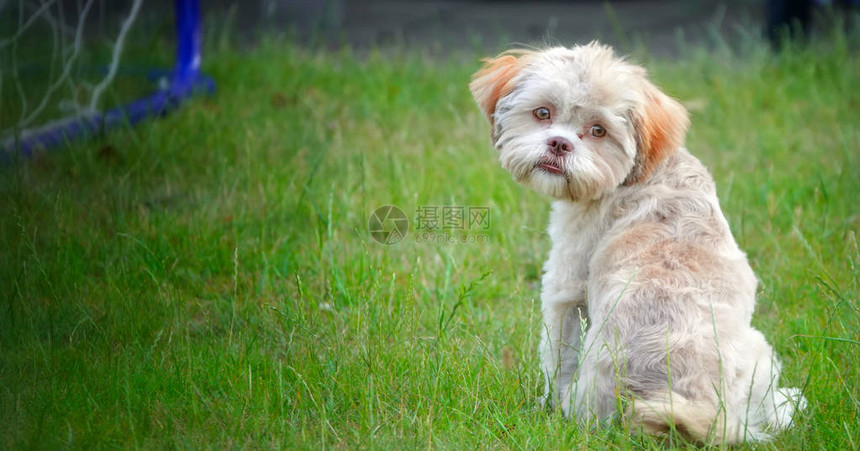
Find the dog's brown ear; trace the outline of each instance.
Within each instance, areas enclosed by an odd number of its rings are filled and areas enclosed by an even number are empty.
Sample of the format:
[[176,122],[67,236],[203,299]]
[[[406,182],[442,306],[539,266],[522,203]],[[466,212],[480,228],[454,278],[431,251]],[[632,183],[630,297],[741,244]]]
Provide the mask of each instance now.
[[469,86],[471,93],[489,122],[493,126],[493,116],[498,100],[512,91],[514,87],[512,80],[530,58],[531,53],[527,51],[508,51],[495,58],[488,58],[483,60],[484,66],[473,75]]
[[666,95],[647,80],[643,80],[642,96],[642,103],[632,110],[631,117],[636,134],[637,148],[636,164],[625,181],[626,185],[637,183],[647,178],[653,170],[667,157],[683,145],[689,122],[688,114],[686,110],[680,103]]

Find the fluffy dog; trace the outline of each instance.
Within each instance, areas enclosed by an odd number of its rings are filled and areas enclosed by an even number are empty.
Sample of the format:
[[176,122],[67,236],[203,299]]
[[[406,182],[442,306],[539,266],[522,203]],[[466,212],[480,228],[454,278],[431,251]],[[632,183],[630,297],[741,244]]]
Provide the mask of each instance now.
[[519,182],[554,198],[548,231],[553,243],[544,271],[541,296],[544,325],[540,352],[546,383],[545,401],[561,406],[564,413],[586,423],[620,414],[622,418],[647,432],[658,434],[674,429],[695,441],[728,443],[765,440],[791,424],[793,413],[806,404],[798,389],[777,387],[780,364],[763,335],[751,326],[757,281],[744,253],[738,248],[716,197],[714,181],[704,166],[683,147],[689,121],[685,108],[646,80],[644,69],[617,58],[609,47],[595,43],[571,48],[508,52],[486,62],[470,83],[471,92],[491,126],[491,139],[503,167]]

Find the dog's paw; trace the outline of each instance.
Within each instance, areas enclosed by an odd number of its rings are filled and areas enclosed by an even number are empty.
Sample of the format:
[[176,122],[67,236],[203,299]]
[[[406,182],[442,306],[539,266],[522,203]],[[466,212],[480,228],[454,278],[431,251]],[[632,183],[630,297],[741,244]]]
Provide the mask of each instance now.
[[772,418],[772,426],[779,430],[787,429],[791,424],[795,413],[805,410],[807,406],[807,401],[798,388],[779,388],[775,394],[775,407],[774,418]]

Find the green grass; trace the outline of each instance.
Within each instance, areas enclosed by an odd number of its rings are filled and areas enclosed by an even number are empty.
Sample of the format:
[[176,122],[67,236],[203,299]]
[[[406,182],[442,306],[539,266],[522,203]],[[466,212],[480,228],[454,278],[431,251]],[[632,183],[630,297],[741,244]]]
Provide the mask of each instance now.
[[[515,184],[499,166],[488,144],[488,129],[465,87],[480,55],[446,61],[402,53],[355,56],[348,52],[321,53],[270,40],[244,54],[225,49],[207,56],[205,68],[219,83],[215,97],[197,99],[172,116],[0,169],[0,448],[178,447],[507,448],[652,448],[683,443],[630,434],[618,425],[587,432],[536,405],[543,385],[537,363],[540,268],[549,246],[545,233],[549,201]],[[804,387],[810,408],[767,448],[849,449],[858,447],[860,334],[857,231],[860,224],[860,64],[856,39],[841,36],[775,56],[754,45],[741,52],[690,50],[679,62],[646,61],[654,80],[693,109],[688,146],[715,175],[725,214],[761,281],[755,325],[763,331],[784,361],[783,385]],[[375,206],[395,204],[412,217],[421,206],[486,206],[492,219],[483,244],[419,244],[414,230],[400,243],[386,247],[371,240],[366,223]]]

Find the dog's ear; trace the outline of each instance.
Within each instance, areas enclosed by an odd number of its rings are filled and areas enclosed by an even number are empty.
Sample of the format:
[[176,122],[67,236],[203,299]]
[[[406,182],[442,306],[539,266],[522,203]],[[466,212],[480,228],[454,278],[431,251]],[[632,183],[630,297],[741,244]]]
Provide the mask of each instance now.
[[473,75],[469,87],[473,97],[492,126],[494,122],[493,114],[495,111],[498,100],[512,91],[514,87],[512,80],[531,57],[531,53],[527,51],[508,51],[495,58],[488,58],[483,60],[484,66]]
[[647,178],[653,170],[667,157],[683,145],[689,122],[688,114],[686,110],[680,103],[663,93],[647,80],[643,79],[641,91],[642,95],[640,103],[635,107],[630,114],[636,137],[637,148],[636,163],[633,169],[625,181],[625,185],[637,183]]

